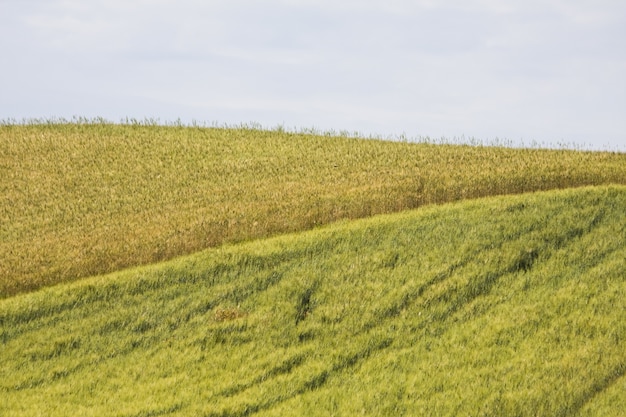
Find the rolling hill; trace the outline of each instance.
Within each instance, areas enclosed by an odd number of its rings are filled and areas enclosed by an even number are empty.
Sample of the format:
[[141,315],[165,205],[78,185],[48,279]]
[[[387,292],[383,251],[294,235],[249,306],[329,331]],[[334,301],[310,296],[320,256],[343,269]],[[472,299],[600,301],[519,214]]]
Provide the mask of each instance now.
[[[0,414],[15,416],[279,416],[427,415],[448,416],[620,416],[626,408],[626,186],[613,185],[497,196],[431,206],[357,220],[345,220],[312,230],[220,246],[163,262],[65,283],[0,300]],[[447,155],[466,155],[477,151],[463,148],[446,148]],[[399,158],[411,148],[392,144]],[[515,155],[519,151],[496,150],[501,155]],[[479,190],[488,181],[474,179]],[[355,142],[338,140],[349,148]],[[504,183],[516,184],[504,174]]]
[[626,154],[621,153],[404,143],[315,134],[240,128],[209,128],[140,124],[116,125],[104,122],[12,124],[0,121],[0,298],[60,283],[140,265],[145,265],[224,244],[305,230],[342,219],[355,219],[451,201],[490,196],[590,185],[626,184]]

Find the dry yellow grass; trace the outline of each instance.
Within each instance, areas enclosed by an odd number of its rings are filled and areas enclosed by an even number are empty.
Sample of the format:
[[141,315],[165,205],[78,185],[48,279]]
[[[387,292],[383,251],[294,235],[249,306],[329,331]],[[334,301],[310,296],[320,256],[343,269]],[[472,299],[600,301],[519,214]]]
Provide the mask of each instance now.
[[454,200],[549,189],[626,182],[626,153],[590,152],[402,143],[263,130],[134,125],[55,123],[24,125],[0,124],[0,298],[56,283],[166,259],[220,244],[301,230],[345,218],[356,218]]

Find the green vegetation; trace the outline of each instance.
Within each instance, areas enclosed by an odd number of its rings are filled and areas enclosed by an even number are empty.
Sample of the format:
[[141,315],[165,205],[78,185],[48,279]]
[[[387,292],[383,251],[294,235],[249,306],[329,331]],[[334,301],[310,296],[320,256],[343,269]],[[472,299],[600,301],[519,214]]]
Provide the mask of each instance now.
[[[398,415],[547,416],[620,416],[626,408],[626,229],[626,186],[605,186],[497,197],[448,204],[331,225],[307,232],[219,247],[159,264],[90,278],[0,300],[0,414],[15,416],[158,416]],[[365,144],[336,140],[348,149],[386,149],[398,159],[412,147],[404,145]],[[440,151],[446,155],[472,155],[476,150],[452,147]],[[561,151],[558,159],[587,157]],[[526,155],[495,148],[494,155]],[[524,171],[532,183],[534,172]]]
[[518,149],[402,143],[241,128],[233,129],[134,124],[116,125],[105,123],[50,123],[18,125],[0,122],[0,298],[62,282],[171,258],[218,245],[308,229],[335,221],[399,211],[430,204],[485,196],[610,183],[626,184],[626,154],[559,150]]

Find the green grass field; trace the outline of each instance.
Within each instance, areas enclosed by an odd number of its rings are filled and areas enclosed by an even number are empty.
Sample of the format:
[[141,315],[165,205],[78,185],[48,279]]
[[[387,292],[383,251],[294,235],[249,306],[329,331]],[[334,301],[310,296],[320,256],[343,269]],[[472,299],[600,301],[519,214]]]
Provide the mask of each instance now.
[[47,123],[18,125],[0,122],[0,298],[63,282],[172,258],[219,245],[305,230],[342,219],[351,219],[405,210],[431,204],[486,196],[611,183],[626,184],[626,154],[620,153],[401,143],[243,128],[208,128],[138,124],[118,125],[103,123]]
[[[309,231],[218,247],[162,263],[112,273],[0,299],[0,415],[15,416],[304,416],[404,415],[461,416],[622,416],[626,403],[626,186],[598,186],[567,190],[494,197],[420,208],[412,211],[341,222]],[[439,151],[453,155],[480,153],[477,149],[447,148]],[[399,159],[411,146],[392,145]],[[487,150],[513,157],[517,151]],[[358,144],[338,139],[348,148]],[[589,158],[620,158],[601,154]],[[563,152],[562,158],[580,156]]]

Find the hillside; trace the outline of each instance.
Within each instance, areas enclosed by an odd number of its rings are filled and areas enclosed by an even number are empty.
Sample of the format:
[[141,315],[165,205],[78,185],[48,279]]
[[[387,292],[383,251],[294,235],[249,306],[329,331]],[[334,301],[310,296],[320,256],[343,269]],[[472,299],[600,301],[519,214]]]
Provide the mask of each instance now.
[[95,123],[58,123],[15,125],[0,122],[0,298],[70,280],[151,263],[219,245],[309,229],[341,219],[351,219],[415,208],[429,204],[486,196],[611,183],[626,184],[626,154],[613,153],[400,143],[242,128],[235,129]]
[[607,186],[478,199],[335,224],[305,232],[215,248],[167,262],[90,278],[0,300],[0,415],[23,416],[248,416],[460,415],[479,416],[620,416],[626,408],[626,240],[626,186]]

